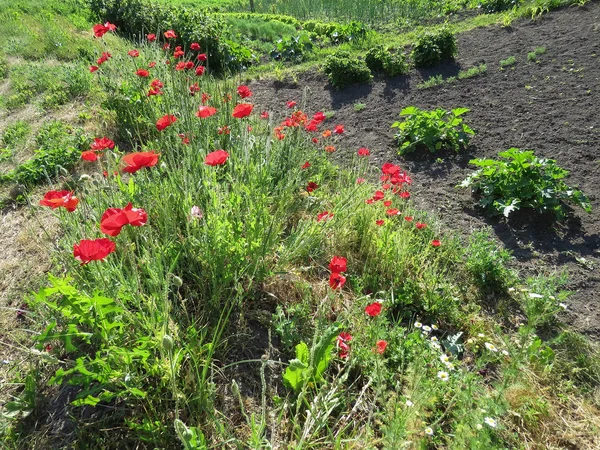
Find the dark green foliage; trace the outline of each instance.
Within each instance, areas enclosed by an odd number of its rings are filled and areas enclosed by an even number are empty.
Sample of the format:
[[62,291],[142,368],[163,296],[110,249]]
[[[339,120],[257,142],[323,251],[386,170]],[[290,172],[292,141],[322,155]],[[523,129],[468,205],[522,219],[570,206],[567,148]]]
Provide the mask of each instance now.
[[400,145],[399,151],[401,155],[415,151],[420,146],[426,147],[431,153],[444,149],[452,149],[457,151],[467,146],[471,136],[476,133],[465,124],[460,116],[468,112],[468,108],[459,108],[449,111],[439,108],[432,111],[425,111],[413,106],[402,109],[400,116],[406,116],[405,121],[392,123],[392,128],[398,128],[397,139]]
[[455,35],[448,28],[443,28],[435,32],[427,32],[420,35],[417,40],[412,52],[412,57],[416,67],[431,67],[436,65],[445,60],[453,60],[457,53],[457,44]]
[[303,28],[308,31],[315,33],[318,37],[327,37],[335,44],[339,44],[345,42],[355,42],[360,41],[366,38],[368,31],[367,25],[357,21],[352,21],[346,24],[342,24],[334,22],[321,22],[312,20],[304,23]]
[[460,187],[471,187],[474,192],[480,195],[479,204],[494,214],[503,214],[506,218],[514,211],[523,207],[533,209],[539,213],[552,212],[558,218],[563,218],[565,214],[564,201],[570,201],[581,207],[587,212],[591,212],[591,205],[587,197],[579,190],[570,187],[562,180],[570,173],[566,170],[559,167],[554,160],[536,157],[533,151],[522,151],[516,148],[512,148],[498,155],[504,160],[480,159],[471,160],[470,163],[481,167],[461,183]]
[[407,73],[409,68],[404,54],[400,53],[393,53],[388,49],[381,45],[371,48],[367,53],[365,57],[365,61],[370,70],[375,73],[382,72],[390,76],[394,76]]
[[162,38],[162,33],[170,29],[174,29],[178,37],[171,45],[182,45],[188,47],[191,42],[198,42],[208,56],[207,67],[215,73],[220,73],[242,70],[254,61],[252,53],[244,47],[222,38],[227,32],[224,20],[217,15],[213,15],[201,10],[172,5],[155,3],[147,0],[91,0],[92,11],[103,21],[107,21],[115,24],[120,32],[132,37],[141,37],[148,33],[155,33]]
[[305,33],[297,36],[280,39],[276,44],[276,48],[270,52],[271,59],[289,61],[297,63],[301,62],[312,49],[313,45],[309,37]]
[[484,12],[488,14],[506,11],[520,5],[521,0],[481,0],[478,5],[480,9]]
[[328,57],[324,66],[324,70],[331,84],[335,87],[340,89],[352,84],[359,83],[366,83],[370,81],[372,77],[371,72],[365,61],[357,58],[347,51],[339,51]]

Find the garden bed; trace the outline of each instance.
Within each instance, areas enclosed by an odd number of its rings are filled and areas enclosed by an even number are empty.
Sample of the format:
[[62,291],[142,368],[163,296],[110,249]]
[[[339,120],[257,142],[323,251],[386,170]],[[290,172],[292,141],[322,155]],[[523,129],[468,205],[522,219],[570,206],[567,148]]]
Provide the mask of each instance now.
[[[600,92],[597,87],[600,76],[600,4],[593,2],[583,7],[572,7],[552,12],[535,21],[518,21],[507,27],[491,27],[460,34],[458,38],[459,54],[457,62],[425,71],[413,72],[407,77],[377,78],[370,85],[356,85],[340,91],[330,88],[324,75],[311,73],[300,76],[297,84],[262,80],[251,84],[258,104],[276,110],[288,100],[301,101],[304,97],[310,110],[322,109],[336,112],[329,124],[344,124],[348,130],[341,139],[338,157],[341,161],[360,147],[369,147],[374,165],[389,161],[399,164],[412,174],[414,182],[412,192],[415,201],[436,214],[450,227],[469,235],[472,231],[490,225],[497,239],[513,252],[518,267],[532,274],[566,270],[570,279],[567,288],[574,292],[568,301],[564,319],[575,328],[595,338],[600,337],[600,213],[597,203],[600,193]],[[575,209],[564,223],[553,224],[524,212],[509,221],[485,218],[468,191],[454,188],[475,168],[467,163],[471,158],[496,157],[498,152],[511,147],[534,149],[539,156],[555,159],[558,164],[571,172],[567,183],[581,188],[590,198],[594,209],[591,214]],[[478,132],[467,151],[457,154],[445,151],[434,155],[398,157],[391,126],[401,109],[411,105],[426,109],[466,107],[471,109],[464,120]],[[425,89],[416,87],[431,76],[441,74],[445,78],[482,63],[487,64],[487,72],[479,77]],[[528,54],[541,46],[547,50],[534,61],[528,61]],[[500,70],[500,61],[515,56],[516,64]],[[306,89],[311,95],[302,96]]]

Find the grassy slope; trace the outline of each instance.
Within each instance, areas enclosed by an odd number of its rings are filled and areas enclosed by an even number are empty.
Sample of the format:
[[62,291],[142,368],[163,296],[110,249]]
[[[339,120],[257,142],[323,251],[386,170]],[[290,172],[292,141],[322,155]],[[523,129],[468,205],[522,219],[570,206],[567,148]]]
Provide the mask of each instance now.
[[[106,312],[108,323],[118,323],[112,332],[91,316],[82,328],[94,335],[92,343],[67,352],[63,337],[41,339],[38,347],[53,343],[49,359],[23,352],[28,365],[37,367],[39,396],[30,418],[9,423],[4,443],[17,448],[43,448],[71,441],[97,448],[120,448],[144,440],[150,446],[177,448],[173,417],[201,430],[211,444],[258,448],[265,444],[311,448],[397,448],[410,439],[416,448],[561,448],[568,438],[580,448],[595,448],[598,425],[597,401],[590,394],[598,380],[598,358],[579,336],[563,332],[550,348],[535,336],[539,328],[561,329],[554,319],[558,280],[519,280],[506,266],[509,258],[491,244],[483,233],[464,243],[438,227],[433,219],[396,196],[387,197],[403,214],[429,223],[421,234],[401,218],[387,218],[381,208],[363,203],[379,187],[377,170],[356,159],[340,170],[299,130],[287,130],[285,140],[271,142],[270,137],[281,117],[261,122],[255,115],[246,123],[230,117],[232,104],[221,101],[226,93],[235,94],[236,80],[221,82],[204,77],[199,83],[219,111],[216,117],[201,120],[194,116],[200,99],[189,96],[186,76],[159,64],[153,74],[166,83],[164,97],[145,98],[146,82],[133,75],[138,64],[123,54],[127,47],[108,34],[103,42],[115,57],[100,73],[101,90],[109,94],[111,113],[122,136],[137,136],[144,148],[161,150],[161,164],[130,177],[104,179],[92,173],[92,180],[71,184],[83,201],[75,214],[58,214],[64,235],[58,243],[57,263],[74,278],[75,298],[87,303],[97,288],[116,300],[120,313]],[[68,367],[78,357],[94,359],[96,354],[115,373],[93,384],[120,398],[112,415],[93,409],[91,418],[78,407],[70,410],[79,426],[57,440],[49,435],[56,423],[46,409],[68,388],[47,388],[46,381],[59,366]],[[294,347],[301,339],[315,348],[334,320],[353,335],[349,360],[335,358],[324,380],[314,379],[300,386],[299,395],[281,385],[282,361],[294,357]],[[73,241],[99,236],[97,221],[107,207],[122,207],[129,201],[149,212],[148,226],[126,229],[115,239],[119,249],[104,262],[81,267],[69,255]],[[34,313],[31,328],[42,330],[49,321],[58,319],[60,331],[73,319],[71,311],[50,308],[52,301],[29,301]],[[327,287],[329,259],[335,254],[348,257],[347,284],[340,293]],[[466,345],[460,360],[448,351],[453,368],[448,370],[432,338],[446,339],[460,330]],[[500,323],[481,310],[488,296],[493,295],[524,325],[519,328]],[[203,165],[204,154],[216,148],[226,148],[231,156],[224,168]],[[165,113],[176,113],[179,122],[160,134],[155,131],[154,122]],[[384,314],[374,319],[365,315],[364,307],[376,298],[384,300]],[[117,170],[119,147],[100,161],[98,169]],[[142,61],[161,60],[161,53],[154,45],[140,47]],[[317,224],[315,215],[325,210],[334,212],[334,220]],[[86,35],[81,46],[91,46],[96,58],[103,47]],[[274,339],[268,344],[254,342],[255,336],[269,329]],[[378,338],[390,342],[383,356],[372,351]],[[200,205],[204,218],[197,220],[187,218],[192,205]],[[247,359],[259,359],[264,351],[271,364],[241,363]],[[303,189],[308,181],[316,181],[321,187],[309,195]],[[423,333],[416,322],[435,325],[440,329]],[[176,133],[188,133],[192,144],[184,146]],[[231,126],[231,135],[216,134],[224,124]],[[355,178],[366,174],[369,182],[356,186]],[[500,423],[495,429],[484,423],[485,416]],[[441,248],[430,247],[432,238],[442,238]],[[313,165],[307,172],[299,168],[307,158]],[[221,311],[231,312],[229,323],[224,323]],[[388,221],[383,228],[374,224],[381,217]],[[139,388],[147,394],[143,399],[131,389]],[[449,373],[448,383],[439,377],[444,370]],[[136,353],[141,347],[149,353],[145,358]]]

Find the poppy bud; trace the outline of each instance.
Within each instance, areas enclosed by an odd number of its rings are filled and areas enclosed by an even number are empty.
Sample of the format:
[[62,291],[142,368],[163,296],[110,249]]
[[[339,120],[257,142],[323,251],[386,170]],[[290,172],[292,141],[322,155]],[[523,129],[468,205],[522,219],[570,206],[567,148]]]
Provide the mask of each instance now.
[[172,284],[177,287],[181,287],[183,283],[182,279],[180,277],[173,275],[172,276]]
[[173,347],[174,342],[172,337],[166,334],[163,337],[162,342],[163,348],[167,351],[171,351]]
[[181,440],[185,443],[190,442],[193,438],[194,437],[193,433],[180,419],[176,419],[174,423],[174,427]]

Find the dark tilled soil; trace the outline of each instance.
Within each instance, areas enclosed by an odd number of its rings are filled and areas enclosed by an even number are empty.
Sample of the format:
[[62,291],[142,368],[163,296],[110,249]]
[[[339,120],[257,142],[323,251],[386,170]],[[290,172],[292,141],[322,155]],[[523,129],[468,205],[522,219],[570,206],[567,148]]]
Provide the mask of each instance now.
[[[258,81],[251,84],[256,104],[273,111],[283,111],[287,100],[305,101],[304,110],[309,112],[334,110],[336,116],[327,124],[343,123],[347,130],[339,142],[338,158],[363,146],[370,148],[374,164],[390,161],[400,164],[413,175],[412,198],[422,207],[435,212],[447,225],[466,235],[487,225],[504,245],[513,251],[520,269],[532,274],[566,270],[570,279],[568,287],[572,292],[564,319],[575,328],[595,337],[600,337],[600,113],[600,3],[594,1],[583,7],[571,7],[552,12],[535,21],[520,21],[507,28],[496,26],[460,34],[458,41],[460,53],[456,63],[424,72],[414,72],[406,77],[376,79],[369,85],[356,86],[340,91],[332,90],[321,73],[305,74],[294,84],[271,81]],[[534,149],[538,155],[556,159],[559,165],[571,171],[567,183],[580,187],[591,199],[594,209],[591,215],[576,209],[565,223],[550,227],[533,216],[517,222],[485,218],[467,191],[454,188],[472,169],[467,162],[474,157],[494,157],[498,152],[511,147]],[[443,153],[434,157],[403,159],[398,156],[390,124],[397,120],[400,109],[412,105],[428,109],[466,107],[472,109],[464,118],[478,133],[467,152],[459,154]],[[487,73],[480,77],[428,89],[417,89],[417,85],[432,74],[455,75],[458,71],[482,63],[487,64]],[[545,47],[546,51],[535,64],[527,61],[527,54],[537,47]],[[516,65],[501,71],[499,62],[511,55],[517,59]],[[364,109],[358,112],[354,110],[354,103],[365,103]]]

